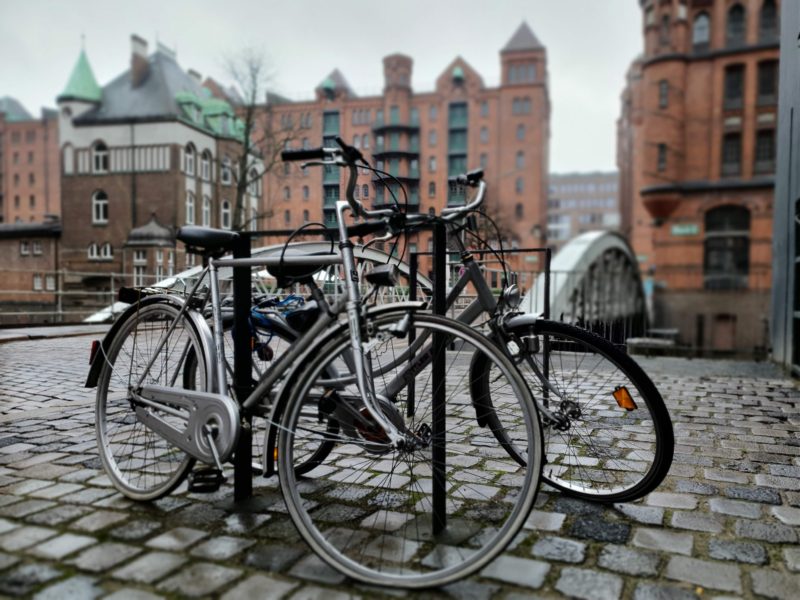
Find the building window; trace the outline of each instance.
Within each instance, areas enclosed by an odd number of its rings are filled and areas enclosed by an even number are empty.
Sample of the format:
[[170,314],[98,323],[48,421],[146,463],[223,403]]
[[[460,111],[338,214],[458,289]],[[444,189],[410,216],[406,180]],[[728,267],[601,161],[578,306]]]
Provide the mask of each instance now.
[[107,146],[101,142],[97,142],[92,149],[92,155],[93,173],[98,174],[108,173],[109,169],[109,152]]
[[362,138],[362,146],[365,150],[370,148],[370,138],[368,134],[364,134]]
[[436,186],[435,182],[429,182],[428,189],[428,197],[431,198],[435,198],[436,194]]
[[518,219],[522,219],[523,217],[524,212],[524,208],[522,203],[517,203],[515,207],[515,217]]
[[726,133],[723,138],[722,157],[722,174],[728,176],[735,175],[739,175],[741,171],[741,134],[737,132]]
[[663,15],[661,20],[661,24],[659,37],[659,41],[662,46],[667,46],[670,42],[670,17],[667,15]]
[[749,269],[749,247],[750,213],[746,208],[738,206],[721,206],[708,211],[705,216],[704,271],[704,285],[705,289],[725,290],[746,288]]
[[309,186],[303,186],[302,191],[303,200],[308,200],[310,196],[310,191]]
[[32,253],[35,257],[36,256],[42,255],[42,242],[39,240],[34,240],[32,243]]
[[700,12],[695,18],[693,24],[692,37],[693,49],[696,51],[703,51],[709,49],[710,33],[710,18],[706,12]]
[[773,129],[762,129],[757,132],[756,139],[755,160],[754,171],[759,174],[773,173],[775,169],[775,137]]
[[523,179],[522,177],[518,177],[515,182],[515,191],[518,195],[523,193]]
[[479,157],[479,164],[481,169],[486,169],[488,164],[488,155],[485,153],[481,153]]
[[25,256],[29,255],[30,253],[30,245],[28,241],[24,240],[20,242],[20,255]]
[[28,164],[33,164],[34,160],[34,153],[31,151],[29,151],[28,154]]
[[285,210],[284,215],[284,220],[286,225],[290,225],[291,223],[291,213],[289,210]]
[[526,132],[526,129],[524,124],[518,124],[516,130],[516,139],[519,141],[524,141]]
[[212,158],[210,153],[207,149],[202,153],[201,162],[201,176],[203,180],[207,181],[211,181],[211,164]]
[[35,182],[35,177],[34,173],[29,173],[29,184],[33,185]]
[[729,9],[727,17],[726,36],[726,46],[731,47],[740,46],[745,43],[746,29],[746,16],[744,7],[740,4],[735,4]]
[[518,169],[523,169],[525,165],[525,161],[524,152],[519,150],[516,154],[515,162],[517,170]]
[[662,172],[666,170],[667,162],[667,148],[666,144],[660,143],[657,147],[657,168],[658,172]]
[[303,223],[308,223],[310,219],[309,211],[307,210],[303,210]]
[[530,114],[532,106],[530,98],[524,97],[526,98],[514,98],[512,102],[512,114],[517,115]]
[[100,249],[100,259],[105,260],[109,260],[113,259],[113,249],[110,243],[104,243]]
[[249,171],[248,178],[248,193],[252,196],[259,196],[260,192],[261,180],[257,169],[254,168]]
[[352,145],[356,148],[360,148],[361,146],[361,136],[357,134],[356,133],[353,137],[353,141]]
[[480,104],[480,116],[483,117],[488,117],[489,115],[489,105],[488,101],[483,100]]
[[223,158],[220,176],[221,183],[225,185],[230,185],[232,181],[232,177],[231,160],[227,156]]
[[287,186],[286,185],[283,189],[283,199],[288,201],[291,197],[291,189]]
[[778,61],[774,60],[763,61],[758,64],[758,105],[773,105],[777,103],[778,87]]
[[89,260],[97,260],[99,257],[99,246],[95,243],[90,243],[87,250],[87,256]]
[[669,84],[667,80],[661,80],[659,83],[659,108],[663,109],[668,107],[669,88]]
[[39,273],[34,273],[33,276],[33,290],[36,291],[42,291],[43,287],[42,284],[42,275]]
[[221,217],[220,221],[222,229],[231,229],[231,207],[229,201],[223,200],[221,207]]
[[92,197],[92,224],[107,224],[109,215],[109,202],[106,193],[102,191],[96,191]]
[[724,91],[724,108],[729,109],[741,109],[744,90],[744,65],[740,64],[729,65],[725,68]]
[[192,225],[195,223],[195,196],[191,191],[187,191],[186,195],[185,216],[185,223]]
[[203,196],[202,217],[202,225],[208,227],[211,223],[211,201],[209,196],[205,195]]
[[430,173],[436,172],[437,165],[436,162],[436,157],[434,156],[430,156],[432,157],[429,157],[428,165],[428,169]]
[[429,108],[429,120],[432,121],[436,121],[438,116],[438,109],[436,105],[431,105]]
[[184,170],[187,175],[195,175],[195,149],[192,144],[188,144],[185,148],[184,157]]
[[481,143],[488,143],[489,139],[489,133],[488,128],[484,127],[483,126],[480,130],[480,139]]
[[29,198],[29,207],[30,209],[34,209],[36,204],[35,195],[30,195]]
[[47,291],[54,291],[56,288],[56,280],[55,276],[51,274],[47,274],[45,277],[45,287]]
[[759,42],[772,42],[777,41],[779,36],[778,23],[778,12],[774,0],[764,0],[761,8],[759,20]]
[[363,184],[362,187],[362,197],[366,200],[369,196],[369,187],[367,184]]

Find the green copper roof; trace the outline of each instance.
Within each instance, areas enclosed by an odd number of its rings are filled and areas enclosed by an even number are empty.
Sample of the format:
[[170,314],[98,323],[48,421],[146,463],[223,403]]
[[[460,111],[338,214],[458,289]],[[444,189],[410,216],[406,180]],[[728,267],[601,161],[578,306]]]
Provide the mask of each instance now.
[[455,66],[452,72],[452,77],[455,79],[464,79],[464,73],[463,69],[459,66]]
[[326,90],[334,90],[336,86],[336,85],[332,78],[328,77],[322,82],[321,87]]
[[85,51],[82,50],[65,89],[59,97],[59,99],[74,99],[98,102],[102,100],[102,91],[95,78],[86,56]]

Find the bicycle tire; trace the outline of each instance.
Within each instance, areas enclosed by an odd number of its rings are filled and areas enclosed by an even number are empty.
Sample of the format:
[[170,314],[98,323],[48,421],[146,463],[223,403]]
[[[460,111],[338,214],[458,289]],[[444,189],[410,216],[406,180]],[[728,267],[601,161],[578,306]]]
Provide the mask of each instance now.
[[[402,366],[394,373],[383,372],[374,382],[385,413],[402,429],[414,433],[421,446],[403,451],[388,447],[384,431],[367,418],[352,374],[340,367],[341,378],[332,381],[327,374],[351,346],[349,331],[341,334],[315,353],[282,414],[278,448],[278,467],[282,490],[290,515],[301,535],[321,559],[349,577],[370,584],[417,588],[443,585],[479,570],[507,546],[523,525],[535,500],[541,464],[541,452],[521,466],[497,446],[475,422],[468,396],[469,359],[473,352],[484,354],[504,380],[508,403],[517,402],[517,427],[532,449],[542,444],[537,412],[525,382],[511,361],[492,342],[466,326],[448,319],[411,310],[377,317],[366,323],[363,346],[368,349],[367,360],[374,365],[383,357],[391,362],[408,339],[395,336],[397,327],[407,315],[418,334],[428,333],[433,340],[431,356],[424,359],[421,368]],[[446,402],[445,497],[447,528],[437,536],[432,533],[432,518],[426,514],[432,505],[433,444],[442,438],[432,431],[432,397],[434,388],[442,390]],[[337,443],[324,465],[308,473],[309,479],[297,476],[294,457],[304,460],[303,445],[308,438],[316,445],[316,437]],[[381,395],[402,377],[406,385],[391,398]],[[332,441],[326,427],[330,419],[338,420],[340,432]],[[434,372],[437,355],[446,360],[441,379]]]
[[[158,342],[178,315],[180,308],[170,302],[158,299],[146,299],[124,321],[109,346],[108,352],[98,359],[104,360],[98,383],[96,399],[96,436],[101,460],[112,484],[128,498],[143,501],[152,500],[167,494],[180,484],[195,462],[193,458],[165,440],[138,420],[129,390],[143,374]],[[205,357],[200,336],[191,320],[184,315],[170,334],[170,338],[160,351],[145,382],[172,386],[176,383],[186,389],[210,390],[212,385],[212,375],[206,367],[206,360],[199,361],[200,368],[191,379],[184,378],[187,347]],[[168,415],[160,413],[161,418],[170,419]]]
[[[583,329],[557,321],[537,320],[531,323],[508,327],[504,333],[507,339],[517,340],[510,349],[534,396],[554,406],[557,397],[575,403],[578,409],[565,432],[542,419],[545,442],[545,464],[542,471],[542,480],[568,495],[597,502],[629,502],[645,496],[661,484],[671,465],[674,449],[674,437],[670,417],[662,398],[653,382],[634,360],[607,340]],[[506,451],[518,461],[525,461],[525,452],[506,432],[486,389],[491,375],[479,359],[473,364],[474,398],[483,399],[477,403],[479,417]],[[543,374],[544,340],[550,345],[549,382],[552,387],[548,390],[529,362],[533,362]],[[623,404],[637,408],[625,409],[615,397],[615,390]]]

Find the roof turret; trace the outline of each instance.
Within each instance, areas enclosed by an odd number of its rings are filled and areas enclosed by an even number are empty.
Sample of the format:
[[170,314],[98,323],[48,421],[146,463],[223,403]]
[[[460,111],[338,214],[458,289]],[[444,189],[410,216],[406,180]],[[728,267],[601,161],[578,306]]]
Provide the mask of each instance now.
[[522,51],[526,51],[542,49],[543,46],[531,29],[527,23],[523,21],[511,38],[501,51],[501,53]]
[[102,99],[102,90],[96,80],[84,50],[82,49],[77,62],[73,70],[65,89],[58,97],[58,101],[79,100],[93,102],[100,102]]

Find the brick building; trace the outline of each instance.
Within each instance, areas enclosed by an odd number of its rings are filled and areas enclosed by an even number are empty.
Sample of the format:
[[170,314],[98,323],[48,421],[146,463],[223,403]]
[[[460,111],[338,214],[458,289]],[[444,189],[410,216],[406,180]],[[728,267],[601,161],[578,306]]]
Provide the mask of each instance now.
[[[519,246],[539,245],[544,223],[547,184],[550,110],[546,50],[524,22],[500,52],[501,82],[498,87],[486,87],[480,74],[458,56],[439,75],[433,91],[417,92],[412,87],[412,59],[399,53],[383,58],[384,88],[382,96],[358,97],[338,70],[334,70],[317,88],[314,101],[280,103],[270,108],[281,126],[294,131],[292,148],[332,145],[335,135],[360,148],[374,165],[396,176],[407,190],[409,211],[428,212],[464,202],[464,192],[448,186],[448,176],[483,166],[488,184],[487,209],[501,223],[506,241]],[[334,202],[344,195],[344,177],[338,170],[302,169],[296,164],[285,164],[265,178],[266,227],[275,229],[294,228],[311,220],[332,224]],[[383,206],[392,203],[392,191],[403,201],[395,184],[384,184],[367,171],[359,174],[358,197],[370,206]],[[410,240],[411,249],[427,250],[430,236],[423,232]]]
[[680,343],[714,351],[752,351],[765,345],[770,279],[771,237],[777,98],[779,3],[774,0],[642,0],[645,52],[630,69],[619,127],[620,174],[624,212],[623,222],[642,265],[653,272],[655,283],[653,302],[657,325],[679,328]]
[[587,231],[598,230],[618,231],[620,227],[620,215],[618,195],[618,174],[612,172],[550,174],[549,179],[547,218],[547,245],[557,251],[572,238]]
[[57,112],[43,108],[39,119],[35,118],[14,98],[3,96],[0,100],[0,223],[42,223],[47,215],[60,215],[60,184],[58,154],[58,129]]
[[[122,274],[120,282],[142,284],[193,263],[195,256],[183,255],[183,246],[175,246],[174,231],[184,223],[226,228],[232,227],[236,188],[235,162],[240,152],[241,124],[229,102],[215,97],[201,85],[200,74],[180,68],[174,52],[159,44],[155,52],[149,55],[146,41],[135,35],[131,37],[132,49],[130,67],[102,88],[97,84],[85,52],[81,53],[63,93],[58,96],[60,141],[61,145],[63,234],[61,248],[62,266],[73,272],[66,285],[102,289],[110,286],[110,273]],[[253,222],[260,208],[261,179],[249,188],[245,201],[246,218]]]

